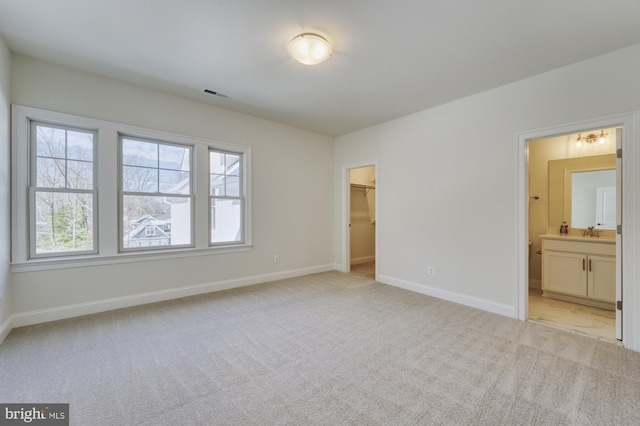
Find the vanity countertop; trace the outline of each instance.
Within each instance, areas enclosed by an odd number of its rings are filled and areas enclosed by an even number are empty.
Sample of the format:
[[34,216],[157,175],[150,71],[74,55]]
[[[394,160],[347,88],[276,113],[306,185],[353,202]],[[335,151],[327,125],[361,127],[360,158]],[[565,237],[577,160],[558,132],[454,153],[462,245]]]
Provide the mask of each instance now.
[[573,241],[588,242],[610,244],[616,244],[616,238],[600,237],[593,237],[577,235],[555,234],[544,234],[539,236],[542,239],[549,239],[562,240]]

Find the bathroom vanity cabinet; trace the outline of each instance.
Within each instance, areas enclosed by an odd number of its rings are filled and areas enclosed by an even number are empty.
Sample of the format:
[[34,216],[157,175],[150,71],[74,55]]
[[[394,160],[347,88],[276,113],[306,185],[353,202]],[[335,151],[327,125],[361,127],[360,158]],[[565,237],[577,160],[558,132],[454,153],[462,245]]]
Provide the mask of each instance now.
[[615,240],[605,238],[551,235],[542,235],[542,284],[543,296],[613,310],[615,306],[616,288],[616,253]]

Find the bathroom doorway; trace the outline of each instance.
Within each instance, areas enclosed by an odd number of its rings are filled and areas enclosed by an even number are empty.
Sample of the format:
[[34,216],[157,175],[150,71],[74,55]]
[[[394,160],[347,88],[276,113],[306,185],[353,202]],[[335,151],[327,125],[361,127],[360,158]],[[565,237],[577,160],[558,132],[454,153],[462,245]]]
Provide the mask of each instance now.
[[349,169],[350,197],[350,225],[349,229],[350,249],[349,257],[351,266],[351,273],[364,276],[375,280],[376,246],[375,242],[376,216],[376,180],[375,165]]
[[622,201],[620,161],[616,157],[621,144],[622,126],[609,126],[600,128],[586,128],[580,131],[527,140],[527,179],[528,185],[527,218],[528,234],[527,319],[533,321],[614,342],[622,339],[622,316],[616,302],[622,300],[621,241],[615,229],[620,220]]

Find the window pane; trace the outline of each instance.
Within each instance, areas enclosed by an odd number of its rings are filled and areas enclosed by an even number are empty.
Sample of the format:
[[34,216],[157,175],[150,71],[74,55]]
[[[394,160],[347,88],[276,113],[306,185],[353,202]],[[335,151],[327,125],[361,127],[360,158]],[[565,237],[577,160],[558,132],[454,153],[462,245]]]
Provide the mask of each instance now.
[[60,252],[85,251],[90,251],[94,249],[93,222],[93,195],[68,193],[37,191],[35,198],[35,241],[37,254]]
[[65,160],[46,158],[37,158],[36,165],[36,183],[38,187],[51,188],[64,188],[66,184],[64,172],[65,168]]
[[148,192],[153,193],[158,192],[158,170],[154,168],[123,166],[123,182],[122,180],[123,191],[132,192]]
[[239,177],[233,176],[227,176],[226,179],[226,195],[229,196],[233,196],[235,197],[240,196],[240,181]]
[[239,175],[239,167],[240,155],[236,154],[230,154],[212,151],[210,151],[210,173],[216,174]]
[[216,199],[211,199],[211,237],[210,242],[215,244],[220,243],[233,243],[242,242],[243,238],[242,233],[242,203],[238,200]]
[[213,173],[210,177],[210,195],[217,196],[226,196],[225,189],[225,179],[224,175],[213,175]]
[[215,174],[224,174],[226,168],[225,165],[225,154],[217,152],[210,151],[210,173]]
[[122,188],[124,192],[143,192],[152,193],[191,194],[190,154],[190,148],[158,143],[146,142],[128,139],[123,139],[123,179]]
[[93,163],[82,161],[71,161],[70,159],[67,163],[67,187],[74,189],[93,189]]
[[190,150],[186,148],[169,145],[160,144],[159,149],[160,163],[158,167],[173,170],[190,171],[190,165],[189,154]]
[[57,188],[94,189],[93,162],[93,133],[87,132],[55,128],[42,125],[36,125],[35,186],[42,188]]
[[[151,247],[192,246],[192,215],[191,198],[182,196],[191,194],[191,181],[190,164],[191,148],[162,143],[158,143],[122,138],[123,161],[122,170],[122,234],[121,239],[123,248],[128,249]],[[157,193],[176,194],[171,197],[158,196]],[[126,194],[132,192],[147,193],[150,195],[140,195]]]
[[187,197],[160,197],[123,195],[122,238],[123,248],[136,248],[185,245],[191,245],[191,199]]
[[159,170],[160,192],[164,193],[181,194],[190,194],[190,173],[187,171]]
[[210,195],[215,196],[227,196],[238,197],[242,196],[240,185],[240,163],[241,155],[237,154],[232,154],[210,151]]
[[122,144],[122,159],[124,165],[143,166],[158,168],[158,145],[159,144],[128,139],[123,139]]
[[[240,184],[240,166],[241,154],[236,154],[210,151],[210,195],[213,196],[210,202],[211,213],[210,224],[210,244],[233,243],[240,243],[245,238],[242,234],[243,212],[241,196],[243,196]],[[224,199],[219,197],[237,197],[240,199]]]
[[226,174],[228,175],[239,176],[239,169],[240,171],[239,165],[240,155],[226,154],[226,170],[227,170]]
[[36,125],[36,155],[39,156],[61,158],[65,158],[65,130],[40,125]]
[[84,132],[74,131],[67,131],[67,158],[77,160],[82,160],[92,162],[93,160],[93,134]]

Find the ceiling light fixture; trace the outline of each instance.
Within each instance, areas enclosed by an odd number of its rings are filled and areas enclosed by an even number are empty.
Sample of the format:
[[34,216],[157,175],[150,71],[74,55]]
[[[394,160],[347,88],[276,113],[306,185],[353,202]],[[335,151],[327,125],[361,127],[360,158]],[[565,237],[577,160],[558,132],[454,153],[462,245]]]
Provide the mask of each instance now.
[[333,54],[332,47],[326,39],[316,34],[309,33],[305,33],[297,36],[289,43],[288,50],[291,57],[298,62],[307,65],[315,65],[325,61]]
[[583,138],[580,133],[577,139],[576,144],[577,147],[581,147],[583,142],[590,144],[597,142],[600,144],[604,144],[606,142],[606,138],[607,134],[604,134],[604,130],[601,130],[601,132],[599,136],[594,133],[589,134]]

